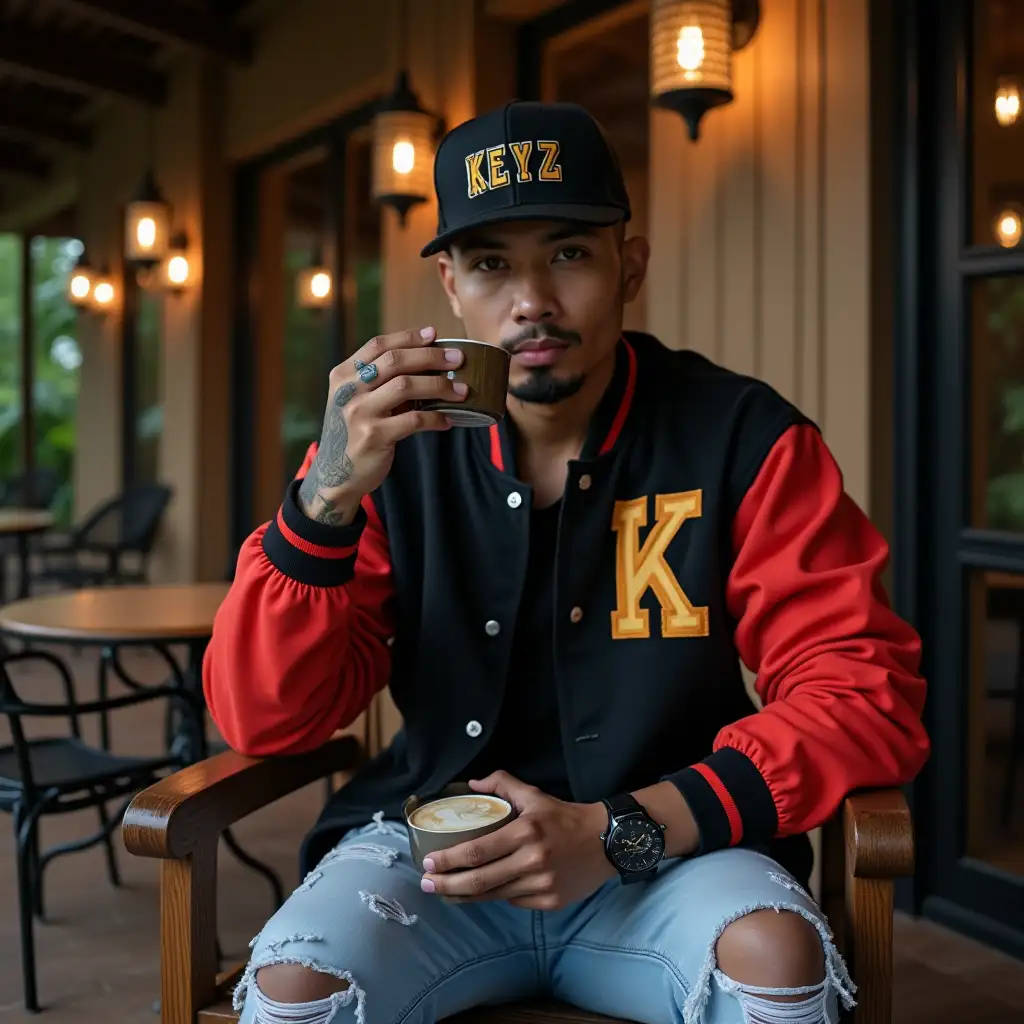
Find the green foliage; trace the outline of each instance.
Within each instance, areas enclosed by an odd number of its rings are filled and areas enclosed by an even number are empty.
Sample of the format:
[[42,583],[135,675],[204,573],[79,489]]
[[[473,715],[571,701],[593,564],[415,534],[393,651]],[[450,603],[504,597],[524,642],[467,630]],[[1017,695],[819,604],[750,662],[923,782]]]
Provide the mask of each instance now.
[[[72,513],[73,464],[75,449],[75,420],[81,352],[77,340],[77,316],[65,299],[66,278],[81,248],[77,240],[35,238],[31,248],[33,272],[32,309],[34,332],[34,358],[33,419],[36,465],[56,470],[62,483],[54,508],[60,526],[67,527]],[[21,472],[21,431],[23,416],[21,405],[21,242],[16,235],[0,235],[0,480]]]

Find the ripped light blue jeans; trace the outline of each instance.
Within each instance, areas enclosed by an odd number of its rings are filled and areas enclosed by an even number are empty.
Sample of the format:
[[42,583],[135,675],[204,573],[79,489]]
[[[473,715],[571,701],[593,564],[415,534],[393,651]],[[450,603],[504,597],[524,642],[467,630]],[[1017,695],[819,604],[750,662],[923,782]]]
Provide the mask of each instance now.
[[[613,879],[588,898],[557,912],[523,910],[498,901],[452,905],[420,890],[420,874],[413,865],[403,825],[388,820],[351,831],[306,878],[253,941],[251,958],[234,998],[243,1024],[429,1024],[472,1007],[546,994],[593,1012],[647,1024],[748,1024],[753,1021],[836,1022],[839,1002],[852,1006],[854,989],[823,915],[810,896],[772,859],[751,850],[729,849],[690,860],[665,862],[654,881],[627,886]],[[815,925],[825,950],[825,981],[814,988],[768,990],[739,985],[716,968],[715,944],[727,925],[754,910],[791,910]],[[348,988],[326,999],[300,1004],[277,1003],[263,995],[255,975],[262,966],[295,963],[348,981]],[[803,995],[794,1002],[765,1001],[765,995]]]

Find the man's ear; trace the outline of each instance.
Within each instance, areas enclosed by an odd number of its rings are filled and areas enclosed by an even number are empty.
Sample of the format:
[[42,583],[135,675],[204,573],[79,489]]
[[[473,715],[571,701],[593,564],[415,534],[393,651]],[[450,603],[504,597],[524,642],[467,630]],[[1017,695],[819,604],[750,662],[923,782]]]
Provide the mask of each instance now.
[[450,254],[445,252],[438,257],[438,268],[440,279],[454,316],[461,321],[462,317],[461,305],[456,294],[455,283],[455,268],[453,260]]
[[634,236],[624,241],[622,247],[623,298],[626,303],[633,301],[638,294],[646,277],[650,253],[650,246],[648,240],[642,236]]

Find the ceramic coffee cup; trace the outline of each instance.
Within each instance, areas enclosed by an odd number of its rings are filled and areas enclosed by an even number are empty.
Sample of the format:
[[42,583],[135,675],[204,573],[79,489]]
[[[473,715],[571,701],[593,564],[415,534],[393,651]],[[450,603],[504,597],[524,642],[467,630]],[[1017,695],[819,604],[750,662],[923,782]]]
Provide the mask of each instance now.
[[510,365],[510,355],[499,347],[482,342],[465,339],[436,339],[434,346],[460,349],[464,355],[462,364],[456,369],[446,372],[450,379],[467,384],[470,390],[462,401],[426,400],[419,403],[420,408],[444,413],[457,426],[490,426],[504,418]]
[[515,818],[515,811],[510,803],[495,795],[476,793],[465,783],[453,783],[430,797],[410,796],[403,805],[403,813],[409,837],[412,859],[418,870],[423,871],[423,858],[433,853],[494,832]]

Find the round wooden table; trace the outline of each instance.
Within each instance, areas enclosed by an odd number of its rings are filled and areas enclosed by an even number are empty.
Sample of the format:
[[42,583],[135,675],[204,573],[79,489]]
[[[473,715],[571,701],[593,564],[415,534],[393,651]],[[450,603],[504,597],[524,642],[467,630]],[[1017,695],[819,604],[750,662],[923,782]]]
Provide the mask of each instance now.
[[[20,565],[19,582],[17,596],[21,599],[28,597],[30,585],[29,558],[29,536],[51,529],[55,521],[54,515],[48,511],[22,508],[0,508],[0,540],[6,537],[13,537],[16,542]],[[6,581],[6,562],[0,552],[0,605],[4,604]]]
[[[117,650],[126,647],[149,647],[164,659],[177,684],[202,699],[201,672],[202,658],[212,633],[214,617],[230,588],[228,582],[173,585],[131,585],[86,589],[20,600],[0,608],[0,637],[12,637],[27,642],[101,647],[99,686],[101,700],[108,696],[110,675],[116,675],[128,688],[141,689],[120,663]],[[195,722],[195,715],[182,703],[167,716],[166,741],[169,749],[177,748],[184,761],[207,756],[205,722]],[[265,877],[273,889],[277,907],[284,899],[282,883],[273,871],[240,848],[230,831],[223,833],[226,844],[240,861]],[[100,713],[100,742],[104,750],[110,750],[109,715]],[[178,664],[169,647],[186,645],[189,661],[184,668]]]
[[17,601],[0,609],[0,631],[24,640],[60,643],[114,645],[205,644],[212,632],[214,616],[230,588],[227,583],[128,585],[105,588],[92,588]]

